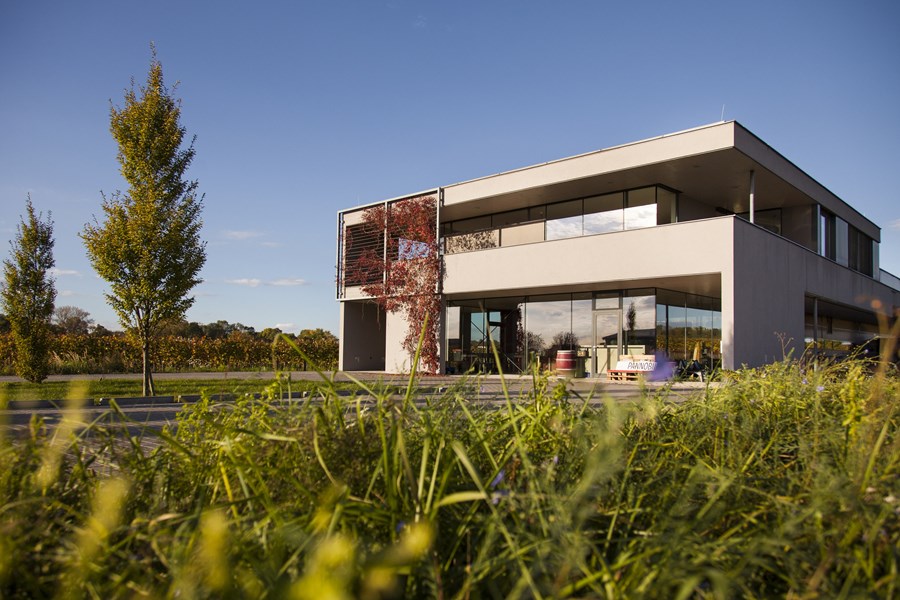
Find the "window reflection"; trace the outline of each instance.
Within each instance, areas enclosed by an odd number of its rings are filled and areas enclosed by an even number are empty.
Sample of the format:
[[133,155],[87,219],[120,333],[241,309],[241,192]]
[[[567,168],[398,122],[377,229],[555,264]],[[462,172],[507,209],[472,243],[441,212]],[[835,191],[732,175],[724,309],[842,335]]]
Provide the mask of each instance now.
[[[558,350],[575,350],[582,371],[603,373],[605,364],[617,358],[619,344],[623,354],[644,355],[662,351],[671,361],[691,361],[695,358],[712,368],[721,361],[721,299],[662,289],[647,288],[630,290],[450,301],[445,314],[445,359],[448,373],[464,373],[468,371],[516,373],[526,370],[531,363],[539,362],[542,368],[553,368]],[[493,348],[500,360],[499,366]]]
[[582,216],[546,221],[546,240],[554,240],[574,237],[578,237],[582,235]]
[[555,240],[648,227],[676,221],[677,193],[660,187],[651,186],[643,188],[542,205],[443,223],[444,247],[448,254],[550,240]]
[[623,227],[623,216],[624,196],[621,192],[588,198],[584,200],[584,235],[605,233],[615,231],[621,231]]
[[653,187],[634,190],[627,192],[626,207],[624,211],[624,229],[635,229],[655,226],[657,221],[656,188]]

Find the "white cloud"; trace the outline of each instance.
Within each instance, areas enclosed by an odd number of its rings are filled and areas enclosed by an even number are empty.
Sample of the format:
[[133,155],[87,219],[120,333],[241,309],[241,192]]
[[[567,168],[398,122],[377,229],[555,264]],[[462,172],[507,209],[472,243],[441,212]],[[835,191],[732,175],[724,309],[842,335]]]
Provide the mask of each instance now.
[[900,219],[896,219],[888,223],[888,228],[896,230],[900,230]]
[[58,292],[58,297],[71,297],[76,295],[75,291],[69,290],[62,290]]
[[282,278],[267,283],[267,285],[278,286],[301,286],[306,284],[305,280],[301,278]]
[[55,267],[50,270],[51,275],[58,277],[61,276],[81,276],[81,274],[78,270],[63,269],[55,268]]
[[274,248],[281,247],[285,244],[279,242],[273,241],[265,241],[260,243],[261,246],[265,247]]
[[296,323],[277,323],[273,326],[283,331],[292,329],[296,327]]
[[280,287],[289,287],[306,285],[307,284],[306,280],[299,278],[281,278],[273,280],[265,281],[258,278],[238,278],[234,279],[226,279],[225,283],[250,287],[257,287],[261,285]]
[[262,236],[264,234],[261,232],[250,230],[225,230],[223,233],[227,239],[236,240],[246,240]]
[[238,279],[229,279],[225,280],[226,283],[251,287],[258,287],[262,283],[261,280],[254,278],[240,278]]

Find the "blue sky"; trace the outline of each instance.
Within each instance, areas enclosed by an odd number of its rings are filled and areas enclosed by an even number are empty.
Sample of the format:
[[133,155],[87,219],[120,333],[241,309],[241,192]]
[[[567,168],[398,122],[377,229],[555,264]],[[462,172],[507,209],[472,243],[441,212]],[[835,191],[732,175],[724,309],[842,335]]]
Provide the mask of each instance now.
[[108,128],[110,101],[119,106],[130,79],[145,80],[153,41],[167,79],[183,102],[182,123],[196,139],[196,158],[189,173],[205,195],[204,228],[208,259],[189,319],[203,323],[223,319],[256,327],[279,326],[290,331],[321,326],[337,333],[338,307],[334,299],[336,213],[339,209],[718,121],[736,119],[882,228],[881,267],[900,275],[900,202],[895,181],[900,165],[900,3],[886,1],[712,2],[491,1],[143,2],[124,1],[60,2],[31,1],[0,4],[0,253],[5,257],[28,192],[37,210],[51,211],[55,222],[58,304],[78,305],[107,327],[118,327],[102,296],[106,285],[93,273],[77,234],[100,210],[101,193],[124,189]]

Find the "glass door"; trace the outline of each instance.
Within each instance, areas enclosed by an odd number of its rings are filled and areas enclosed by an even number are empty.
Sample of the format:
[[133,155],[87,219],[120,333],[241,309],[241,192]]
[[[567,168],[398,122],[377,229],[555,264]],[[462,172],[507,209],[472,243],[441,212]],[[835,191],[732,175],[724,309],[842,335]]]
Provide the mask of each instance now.
[[622,351],[621,345],[622,341],[622,309],[605,309],[593,311],[593,335],[594,341],[592,353],[591,375],[595,377],[604,375],[609,368],[614,368]]

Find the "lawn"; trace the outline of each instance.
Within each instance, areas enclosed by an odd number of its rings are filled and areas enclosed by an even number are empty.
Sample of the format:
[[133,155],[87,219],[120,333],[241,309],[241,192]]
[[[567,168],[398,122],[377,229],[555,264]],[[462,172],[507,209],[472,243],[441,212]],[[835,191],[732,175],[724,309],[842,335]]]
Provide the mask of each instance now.
[[[67,381],[48,381],[38,384],[23,382],[0,382],[0,403],[9,400],[60,400],[70,398],[110,398],[137,397],[142,395],[142,382],[138,379],[117,379],[112,377],[101,379],[90,379]],[[207,393],[211,395],[224,394],[239,394],[259,392],[269,383],[256,378],[246,379],[226,378],[224,379],[157,379],[155,383],[157,395],[165,396]],[[317,384],[307,381],[293,381],[291,385],[291,391],[303,391],[315,388]]]
[[371,388],[374,404],[339,395],[326,383],[308,402],[279,405],[246,397],[231,403],[197,402],[180,411],[177,429],[163,431],[151,450],[98,421],[88,428],[66,421],[52,430],[35,421],[30,435],[0,438],[0,597],[189,598],[735,598],[889,598],[900,594],[900,380],[892,367],[852,362],[815,369],[787,360],[764,368],[728,373],[721,384],[687,402],[669,403],[663,390],[636,402],[589,405],[544,375],[535,374],[535,389],[494,409],[472,403],[461,385],[417,404],[414,386],[404,397]]

